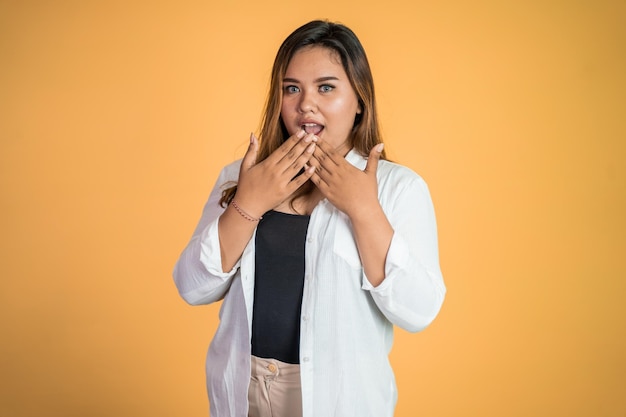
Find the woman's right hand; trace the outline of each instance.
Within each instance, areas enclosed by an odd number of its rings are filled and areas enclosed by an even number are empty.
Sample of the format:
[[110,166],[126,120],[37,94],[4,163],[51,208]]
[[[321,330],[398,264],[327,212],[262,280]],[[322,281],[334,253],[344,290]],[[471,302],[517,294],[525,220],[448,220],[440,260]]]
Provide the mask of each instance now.
[[300,175],[296,176],[305,166],[312,156],[315,149],[315,136],[300,130],[289,138],[266,159],[258,163],[256,161],[259,146],[258,141],[253,133],[250,137],[250,145],[242,161],[235,199],[238,206],[252,217],[259,218],[266,212],[274,208],[284,201],[311,177],[314,172],[314,167],[310,166]]
[[235,267],[252,235],[261,216],[284,201],[311,177],[315,168],[309,165],[301,175],[296,176],[311,158],[315,149],[315,136],[311,134],[307,135],[304,131],[300,131],[288,139],[277,149],[263,161],[256,163],[258,148],[258,139],[252,134],[250,138],[250,145],[242,161],[235,198],[236,208],[229,205],[220,217],[218,225],[222,267],[223,271],[231,271]]

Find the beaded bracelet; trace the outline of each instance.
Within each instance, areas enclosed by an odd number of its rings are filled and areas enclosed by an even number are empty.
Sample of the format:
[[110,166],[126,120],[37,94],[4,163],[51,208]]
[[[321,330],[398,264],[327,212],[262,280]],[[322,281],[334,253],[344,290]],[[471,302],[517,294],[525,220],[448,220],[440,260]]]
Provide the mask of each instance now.
[[263,217],[255,218],[246,213],[243,209],[241,209],[233,199],[231,202],[232,205],[235,209],[241,216],[247,220],[254,222],[256,222],[260,221]]

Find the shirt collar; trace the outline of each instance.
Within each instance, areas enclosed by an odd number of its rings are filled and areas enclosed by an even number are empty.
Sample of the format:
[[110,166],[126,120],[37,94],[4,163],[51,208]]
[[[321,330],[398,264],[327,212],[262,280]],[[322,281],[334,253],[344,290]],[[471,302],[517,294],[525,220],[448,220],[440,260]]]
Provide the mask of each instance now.
[[364,169],[367,163],[367,159],[362,156],[359,152],[354,149],[356,148],[352,148],[345,157],[346,160],[354,166],[360,169]]

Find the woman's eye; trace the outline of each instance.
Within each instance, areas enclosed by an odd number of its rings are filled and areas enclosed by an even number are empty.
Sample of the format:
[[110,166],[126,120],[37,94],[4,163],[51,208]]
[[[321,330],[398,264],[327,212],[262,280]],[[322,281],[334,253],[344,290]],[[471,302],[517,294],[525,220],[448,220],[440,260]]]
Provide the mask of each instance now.
[[299,92],[299,88],[296,86],[290,85],[285,87],[285,91],[290,94]]
[[323,85],[319,87],[320,92],[322,92],[324,93],[332,91],[334,87],[330,85]]

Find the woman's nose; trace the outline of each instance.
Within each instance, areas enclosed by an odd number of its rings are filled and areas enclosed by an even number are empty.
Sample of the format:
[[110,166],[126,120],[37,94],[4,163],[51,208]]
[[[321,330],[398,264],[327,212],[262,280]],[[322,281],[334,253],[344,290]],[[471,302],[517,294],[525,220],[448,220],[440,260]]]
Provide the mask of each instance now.
[[314,97],[313,93],[303,91],[301,95],[301,99],[299,105],[300,113],[315,112],[317,108],[317,104]]

